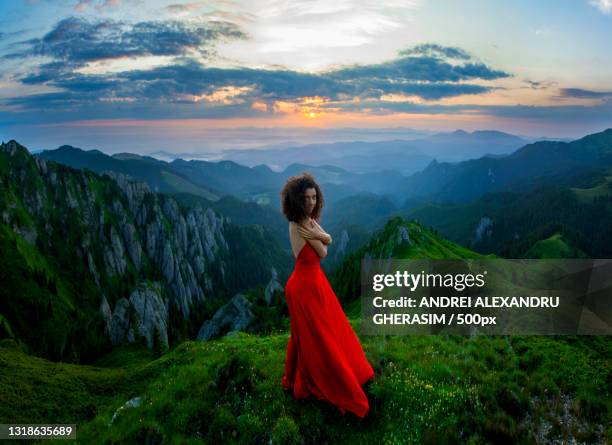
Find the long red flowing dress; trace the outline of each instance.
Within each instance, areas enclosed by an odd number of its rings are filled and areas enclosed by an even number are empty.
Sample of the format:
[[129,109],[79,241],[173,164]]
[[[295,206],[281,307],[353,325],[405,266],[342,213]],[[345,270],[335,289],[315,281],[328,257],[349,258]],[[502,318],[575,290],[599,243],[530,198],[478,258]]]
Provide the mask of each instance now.
[[290,337],[287,347],[285,371],[282,380],[282,387],[288,390],[293,389],[294,398],[304,398],[312,395],[332,403],[344,414],[348,409],[362,419],[369,411],[369,402],[361,386],[374,376],[373,368],[368,362],[360,344],[320,264],[320,258],[314,248],[307,241],[297,257],[294,271],[286,283],[285,293],[290,319]]

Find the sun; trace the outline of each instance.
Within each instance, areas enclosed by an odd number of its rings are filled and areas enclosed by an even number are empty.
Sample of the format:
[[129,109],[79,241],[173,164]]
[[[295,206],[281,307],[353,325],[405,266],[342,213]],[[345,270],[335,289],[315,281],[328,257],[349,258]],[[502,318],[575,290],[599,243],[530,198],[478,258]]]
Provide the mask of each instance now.
[[314,112],[312,111],[310,112],[306,115],[310,118],[314,118],[318,115]]

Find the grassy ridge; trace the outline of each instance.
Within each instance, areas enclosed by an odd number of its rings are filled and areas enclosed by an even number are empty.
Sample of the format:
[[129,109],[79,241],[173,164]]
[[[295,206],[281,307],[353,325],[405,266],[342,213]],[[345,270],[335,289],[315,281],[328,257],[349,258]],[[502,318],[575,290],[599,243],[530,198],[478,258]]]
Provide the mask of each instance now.
[[546,239],[537,241],[524,255],[525,258],[541,259],[546,258],[589,258],[586,254],[579,249],[569,244],[569,243],[561,234],[557,233]]
[[[158,358],[136,346],[116,349],[92,366],[55,363],[23,354],[10,339],[0,343],[0,400],[0,417],[4,423],[77,423],[77,443],[92,444],[153,443],[237,443],[241,444],[358,443],[466,443],[525,444],[575,440],[588,443],[607,443],[612,437],[612,341],[605,336],[361,336],[360,342],[377,375],[366,389],[371,405],[370,415],[362,421],[350,414],[343,416],[330,403],[313,399],[296,400],[280,386],[289,334],[285,326],[280,334],[276,329],[287,319],[277,310],[280,303],[276,298],[272,307],[257,309],[258,330],[267,336],[239,333],[208,342],[187,341]],[[372,256],[401,258],[418,257],[443,258],[482,257],[443,239],[416,223],[393,218],[366,248]],[[358,290],[345,300],[345,310],[355,330],[360,330]],[[338,276],[349,284],[359,269],[355,258],[349,258]],[[141,406],[121,410],[113,422],[116,411],[133,397],[141,397]],[[339,289],[350,291],[352,284]]]
[[[1,386],[3,405],[0,418],[7,422],[77,422],[78,443],[143,443],[148,439],[155,443],[268,443],[337,443],[534,443],[539,434],[540,440],[549,441],[556,437],[572,437],[588,443],[601,443],[612,434],[612,410],[610,393],[612,344],[606,337],[551,337],[527,336],[466,337],[452,336],[361,337],[364,351],[376,370],[375,379],[367,390],[371,404],[371,415],[361,422],[353,415],[342,417],[337,410],[326,402],[310,399],[296,401],[280,387],[288,333],[263,337],[241,333],[209,342],[186,342],[156,361],[134,348],[115,351],[105,364],[125,366],[98,367],[58,364],[28,356],[10,347],[0,348]],[[108,425],[117,409],[135,395],[143,398],[142,406],[123,410],[112,425]]]

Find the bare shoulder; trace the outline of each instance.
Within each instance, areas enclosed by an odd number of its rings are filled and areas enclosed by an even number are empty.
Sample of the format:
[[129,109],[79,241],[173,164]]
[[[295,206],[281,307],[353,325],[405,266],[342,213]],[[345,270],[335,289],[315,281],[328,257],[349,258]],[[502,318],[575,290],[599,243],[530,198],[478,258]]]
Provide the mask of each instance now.
[[295,239],[299,238],[299,233],[297,229],[297,224],[293,222],[289,222],[289,232],[290,238]]
[[298,229],[300,225],[300,224],[293,221],[290,221],[289,224],[289,229],[295,231],[297,234]]

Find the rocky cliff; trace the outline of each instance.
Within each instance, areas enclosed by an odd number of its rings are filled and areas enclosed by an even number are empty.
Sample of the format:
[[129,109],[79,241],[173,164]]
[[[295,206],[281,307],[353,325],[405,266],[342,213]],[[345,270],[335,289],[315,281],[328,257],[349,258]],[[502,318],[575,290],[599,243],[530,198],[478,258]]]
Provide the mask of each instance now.
[[[25,147],[12,140],[0,146],[0,222],[6,242],[15,244],[14,254],[27,265],[13,270],[0,291],[7,294],[0,312],[18,335],[27,329],[27,321],[19,319],[22,311],[16,294],[9,295],[12,283],[31,279],[37,272],[45,283],[51,280],[57,288],[42,292],[44,303],[52,306],[63,297],[65,309],[91,322],[96,316],[108,340],[113,344],[141,339],[151,346],[155,340],[168,345],[168,330],[179,324],[183,332],[196,332],[202,321],[202,308],[229,298],[237,292],[254,285],[269,282],[273,268],[286,278],[291,259],[263,228],[238,227],[210,209],[181,207],[172,196],[153,193],[146,184],[132,181],[125,175],[110,172],[102,175],[78,170],[31,156]],[[78,340],[71,337],[70,328],[52,338],[54,355],[62,357]],[[26,257],[33,255],[40,260],[36,265]]]

